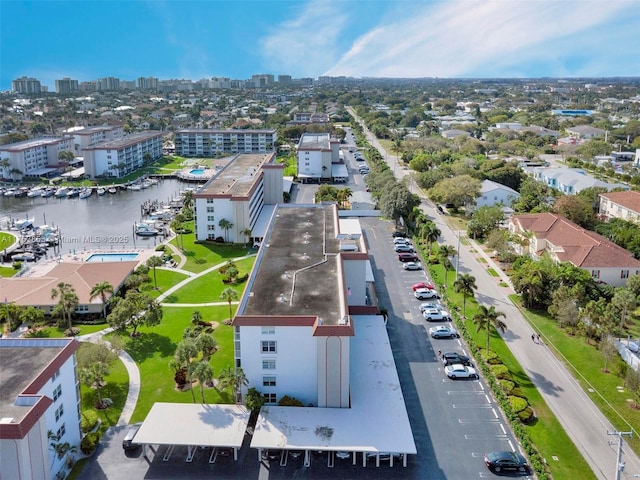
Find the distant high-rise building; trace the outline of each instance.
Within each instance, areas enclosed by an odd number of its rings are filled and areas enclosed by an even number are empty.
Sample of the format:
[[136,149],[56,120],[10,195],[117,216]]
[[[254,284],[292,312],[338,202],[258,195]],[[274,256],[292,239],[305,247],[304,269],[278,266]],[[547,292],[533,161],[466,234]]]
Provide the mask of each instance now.
[[285,84],[290,84],[292,81],[292,77],[289,75],[279,75],[278,78],[278,83]]
[[120,86],[120,79],[113,77],[107,77],[98,79],[98,90],[103,91],[112,91],[119,90]]
[[94,92],[98,90],[98,86],[96,81],[89,81],[85,82],[80,82],[79,86],[79,90],[83,92],[89,93]]
[[56,93],[68,94],[79,90],[78,80],[70,79],[69,77],[65,77],[60,80],[55,80]]
[[158,78],[152,77],[139,77],[137,80],[137,88],[141,90],[152,90],[154,91],[158,89]]
[[12,81],[12,92],[16,93],[31,94],[41,93],[42,91],[41,85],[40,81],[34,78],[24,76]]
[[120,80],[119,83],[119,89],[122,90],[134,90],[137,88],[137,84],[136,80]]
[[251,76],[251,83],[252,81],[255,88],[263,88],[273,84],[274,82],[274,76],[271,74],[256,74]]

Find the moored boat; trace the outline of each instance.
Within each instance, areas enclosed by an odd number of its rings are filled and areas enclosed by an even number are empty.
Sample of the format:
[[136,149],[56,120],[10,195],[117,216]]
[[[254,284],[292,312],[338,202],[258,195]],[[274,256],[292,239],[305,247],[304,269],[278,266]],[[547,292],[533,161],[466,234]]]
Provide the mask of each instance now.
[[85,188],[81,190],[79,194],[79,198],[84,199],[88,198],[93,195],[93,190],[90,188]]
[[66,197],[69,190],[67,187],[61,187],[56,190],[55,195],[56,198],[61,198]]
[[41,196],[43,191],[44,191],[44,187],[40,186],[38,186],[33,188],[27,193],[27,197],[32,198],[39,197]]
[[79,196],[80,192],[81,191],[77,188],[72,187],[72,188],[69,189],[66,195],[67,198],[74,198]]
[[96,192],[98,196],[102,196],[105,195],[106,191],[105,188],[101,187],[99,187]]
[[109,194],[116,194],[117,192],[117,188],[112,186],[111,188],[110,186],[107,190]]
[[44,198],[48,198],[54,195],[55,191],[54,189],[50,188],[46,188],[41,191],[41,195],[40,196]]
[[141,224],[136,225],[135,231],[136,235],[143,236],[155,236],[159,234],[160,232],[154,225],[145,223],[141,223]]

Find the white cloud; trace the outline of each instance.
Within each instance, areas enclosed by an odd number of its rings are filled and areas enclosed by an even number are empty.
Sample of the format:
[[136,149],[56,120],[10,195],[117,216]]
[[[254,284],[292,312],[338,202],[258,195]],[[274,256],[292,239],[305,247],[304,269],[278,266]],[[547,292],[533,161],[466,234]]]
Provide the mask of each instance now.
[[[397,8],[384,25],[373,29],[355,41],[347,53],[333,66],[326,71],[326,75],[397,77],[531,76],[537,75],[567,75],[574,74],[607,75],[606,68],[613,63],[611,57],[626,58],[627,63],[635,49],[637,58],[637,40],[633,37],[638,28],[626,28],[627,42],[620,43],[616,22],[640,18],[640,4],[634,1],[570,0],[489,0],[483,1],[453,0],[445,2],[418,4],[417,8],[403,15],[403,10]],[[574,55],[581,57],[592,55],[576,67],[571,59]]]
[[338,46],[338,38],[346,24],[345,4],[326,0],[314,0],[295,9],[295,18],[288,19],[275,26],[267,36],[259,40],[265,65],[273,71],[290,72],[296,75],[309,76],[316,76],[317,72],[325,70],[335,63]]

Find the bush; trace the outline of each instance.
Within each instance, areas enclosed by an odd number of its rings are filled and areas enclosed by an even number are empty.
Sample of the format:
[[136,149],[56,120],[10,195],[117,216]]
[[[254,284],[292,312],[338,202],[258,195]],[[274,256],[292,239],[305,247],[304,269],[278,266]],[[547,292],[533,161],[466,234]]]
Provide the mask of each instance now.
[[89,433],[82,439],[80,447],[81,451],[86,455],[90,454],[96,449],[98,445],[100,440],[100,435],[96,432]]
[[502,362],[498,356],[496,352],[489,350],[488,352],[485,348],[482,353],[482,358],[490,365],[494,365],[501,364]]
[[155,251],[165,251],[166,249],[166,245],[162,244],[158,245],[155,249]]
[[518,413],[522,411],[529,406],[526,398],[510,395],[508,397],[509,404],[513,412]]
[[520,387],[516,386],[517,387],[513,388],[509,394],[515,396],[526,398],[526,396]]
[[512,394],[513,391],[515,387],[515,382],[512,381],[507,379],[502,379],[498,380],[500,387],[507,395]]
[[511,377],[510,373],[508,369],[505,365],[501,364],[497,364],[495,365],[490,365],[490,370],[494,377],[498,379],[510,379]]
[[64,333],[63,333],[65,337],[71,337],[79,335],[80,331],[80,329],[76,327],[72,327],[70,328],[65,330]]
[[20,270],[22,267],[22,262],[20,261],[15,261],[14,263],[13,261],[12,268],[15,270]]
[[286,395],[282,397],[278,403],[279,406],[281,406],[304,407],[304,404],[299,400],[294,397],[291,397],[287,395]]
[[532,408],[528,406],[526,408],[521,411],[517,414],[521,422],[526,424],[527,423],[531,422],[534,418],[534,413]]
[[87,433],[94,429],[97,424],[99,419],[98,415],[95,411],[91,410],[86,410],[88,411],[83,412],[81,416],[81,428],[83,433]]

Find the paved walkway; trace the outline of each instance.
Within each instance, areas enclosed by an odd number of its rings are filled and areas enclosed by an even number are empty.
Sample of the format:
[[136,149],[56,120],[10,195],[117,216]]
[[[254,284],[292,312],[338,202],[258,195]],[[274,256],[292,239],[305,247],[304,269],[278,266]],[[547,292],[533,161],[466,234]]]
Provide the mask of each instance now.
[[[507,295],[513,293],[510,280],[481,248],[470,241],[470,246],[460,245],[460,256],[459,273],[470,273],[475,276],[478,287],[476,297],[479,303],[492,305],[506,314],[508,329],[503,338],[514,356],[523,368],[569,436],[587,461],[597,478],[604,480],[616,478],[617,452],[616,438],[606,434],[615,430],[611,424],[595,405],[590,396],[597,392],[585,392],[568,369],[551,350],[556,348],[544,338],[540,344],[531,341],[532,328]],[[418,189],[418,194],[423,200],[421,208],[436,224],[442,233],[439,243],[457,246],[457,232],[452,230],[425,195]],[[622,460],[625,464],[625,468],[618,478],[625,480],[640,477],[640,458],[628,447],[624,447]],[[384,154],[384,149],[369,131],[365,129],[368,140]],[[397,157],[385,155],[390,166],[397,165]],[[487,267],[492,267],[501,275],[495,278],[487,272]],[[396,176],[405,176],[410,173],[405,170],[394,168]],[[487,263],[477,262],[477,256],[482,256]],[[557,461],[570,463],[572,459],[561,458]],[[499,281],[505,281],[508,287],[501,286]],[[347,107],[353,116],[358,119],[353,110]],[[557,460],[547,457],[549,463]],[[625,430],[638,427],[629,425]]]

